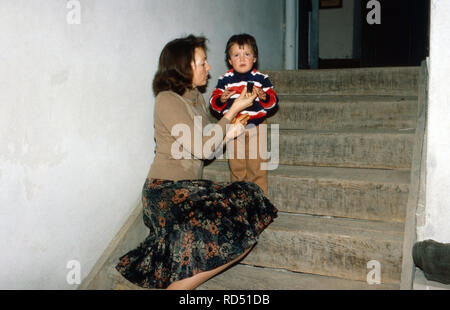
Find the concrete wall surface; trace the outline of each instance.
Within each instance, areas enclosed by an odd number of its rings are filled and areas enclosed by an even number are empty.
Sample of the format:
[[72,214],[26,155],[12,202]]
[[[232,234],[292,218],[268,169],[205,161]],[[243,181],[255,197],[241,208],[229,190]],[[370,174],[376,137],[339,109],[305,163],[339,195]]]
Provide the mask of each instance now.
[[433,239],[439,242],[450,243],[450,201],[449,197],[450,181],[450,97],[448,89],[450,81],[450,59],[447,52],[450,47],[450,21],[448,17],[450,13],[450,1],[442,0],[432,0],[431,5],[430,53],[429,86],[428,126],[427,141],[427,156],[426,197],[425,220],[423,226],[418,227],[418,240]]
[[[260,45],[260,69],[280,69],[283,65],[283,43],[284,1],[260,0],[87,0],[71,1],[51,0],[45,1],[1,0],[0,5],[0,168],[0,244],[1,250],[0,289],[75,289],[78,282],[86,276],[138,203],[142,187],[153,157],[153,96],[151,84],[161,49],[171,39],[192,33],[209,37],[209,61],[212,66],[209,93],[226,67],[224,61],[224,48],[229,35],[242,32],[252,33]],[[75,260],[80,265],[68,263]]]

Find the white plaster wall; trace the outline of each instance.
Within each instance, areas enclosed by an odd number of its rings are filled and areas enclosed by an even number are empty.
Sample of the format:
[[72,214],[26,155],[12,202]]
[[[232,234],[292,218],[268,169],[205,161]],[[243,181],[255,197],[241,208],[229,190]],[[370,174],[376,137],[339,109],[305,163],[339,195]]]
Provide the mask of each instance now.
[[343,0],[343,4],[342,8],[330,9],[319,9],[319,57],[323,59],[345,59],[352,58],[353,54],[353,40],[354,0]]
[[432,0],[431,7],[430,52],[429,85],[429,95],[427,149],[426,205],[425,212],[425,225],[418,228],[418,240],[433,239],[439,242],[450,243],[450,137],[450,95],[448,86],[450,82],[450,61],[448,51],[450,47],[450,1],[446,0]]
[[210,39],[208,56],[212,66],[210,90],[214,87],[218,76],[226,70],[223,51],[226,41],[231,34],[242,32],[252,33],[258,41],[261,55],[260,69],[281,69],[283,62],[283,32],[284,1],[258,0],[81,0],[81,24],[68,25],[66,17],[71,10],[66,7],[67,1],[55,0],[38,1],[2,0],[0,6],[0,245],[2,252],[0,259],[0,289],[72,289],[77,287],[66,282],[68,260],[78,260],[81,264],[81,278],[85,277],[138,203],[142,186],[153,158],[153,96],[151,84],[161,49],[170,39],[191,33],[205,35]]

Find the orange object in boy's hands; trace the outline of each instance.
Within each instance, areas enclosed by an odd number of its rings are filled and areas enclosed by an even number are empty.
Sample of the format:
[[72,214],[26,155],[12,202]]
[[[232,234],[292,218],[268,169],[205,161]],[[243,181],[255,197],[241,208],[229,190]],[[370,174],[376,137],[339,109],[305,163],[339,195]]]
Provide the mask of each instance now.
[[245,128],[249,119],[249,115],[245,114],[241,114],[233,119],[232,124],[227,132],[225,139],[227,143],[229,139],[233,139],[239,136],[245,132]]
[[267,95],[261,88],[257,88],[257,95],[259,99],[265,101],[267,99]]
[[249,115],[247,114],[240,114],[240,115],[234,118],[232,122],[232,124],[236,124],[234,123],[239,122],[245,127],[247,124],[249,119]]

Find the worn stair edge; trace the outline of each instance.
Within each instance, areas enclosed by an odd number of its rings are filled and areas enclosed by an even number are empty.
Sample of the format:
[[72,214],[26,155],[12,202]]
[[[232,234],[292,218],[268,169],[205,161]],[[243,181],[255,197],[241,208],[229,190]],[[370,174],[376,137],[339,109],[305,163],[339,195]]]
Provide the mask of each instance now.
[[[398,184],[408,185],[410,181],[410,171],[406,169],[391,170],[379,169],[351,168],[337,167],[320,167],[302,166],[280,165],[274,170],[268,170],[269,177],[274,176],[296,178],[312,178],[343,181],[344,180],[351,182],[370,182],[375,183]],[[221,179],[221,181],[229,181],[229,170],[227,160],[215,160],[204,167],[204,172],[208,172],[208,175],[219,171],[226,173],[225,179]]]
[[[322,215],[392,222],[403,222],[404,220],[409,192],[409,171],[367,169],[345,168],[286,166],[282,165],[273,171],[268,171],[268,197],[280,211],[294,213],[298,213],[314,215]],[[222,182],[227,182],[231,179],[227,162],[215,161],[204,169],[204,178]]]
[[276,112],[267,119],[269,124],[279,124],[281,129],[302,129],[315,130],[326,129],[331,130],[354,129],[393,129],[416,128],[417,101],[417,97],[379,96],[341,96],[337,95],[333,96],[325,95],[319,96],[313,95],[309,96],[301,95],[279,95],[279,107]]
[[278,94],[315,94],[319,95],[328,94],[355,95],[381,95],[416,96],[418,91],[418,83],[419,67],[386,67],[384,68],[366,68],[344,69],[295,70],[285,70],[281,71],[269,70],[263,72],[268,75]]
[[352,103],[356,104],[367,103],[371,103],[375,106],[382,103],[406,103],[417,104],[418,96],[407,96],[385,95],[347,95],[321,94],[317,95],[299,94],[282,94],[278,96],[280,101],[293,103],[297,104],[302,104],[309,103],[313,104],[322,103],[337,105],[344,103]]
[[352,280],[365,281],[370,270],[367,266],[369,262],[378,261],[381,267],[381,283],[387,283],[400,284],[403,231],[403,224],[335,218],[327,218],[314,216],[298,215],[280,213],[278,218],[260,235],[259,242],[242,263],[251,265],[274,268],[283,268],[291,271],[329,276]]
[[399,285],[391,284],[374,284],[370,285],[366,282],[362,281],[356,281],[318,275],[293,272],[284,269],[266,268],[248,265],[237,264],[199,286],[196,290],[397,290]]

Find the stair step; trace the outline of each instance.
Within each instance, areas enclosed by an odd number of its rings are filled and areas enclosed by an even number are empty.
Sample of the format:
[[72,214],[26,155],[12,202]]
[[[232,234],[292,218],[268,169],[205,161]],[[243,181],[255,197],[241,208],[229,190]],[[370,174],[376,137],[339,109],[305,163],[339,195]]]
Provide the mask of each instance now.
[[238,264],[206,282],[197,288],[197,290],[394,290],[399,289],[399,285],[391,284],[369,285],[367,282],[342,279],[331,277],[293,272],[281,269],[264,268],[240,264]]
[[404,226],[403,224],[336,218],[328,218],[313,216],[288,214],[280,213],[278,217],[260,236],[259,242],[242,263],[257,266],[286,269],[291,271],[329,276],[358,281],[366,281],[368,273],[372,270],[367,267],[368,263],[375,260],[381,265],[381,283],[387,283],[400,284],[402,245]]
[[[409,190],[410,171],[345,168],[288,166],[281,165],[276,170],[268,172],[268,185],[269,197],[274,204],[282,212],[298,213],[383,221],[404,222]],[[226,162],[216,161],[204,168],[204,178],[224,182],[230,181],[228,165]]]
[[323,131],[280,130],[279,141],[279,163],[286,165],[300,165],[323,166],[345,167],[395,169],[404,168],[409,169],[411,165],[414,138],[413,131],[409,130],[403,131],[384,131],[380,130],[354,131],[333,131],[335,132]]
[[381,95],[404,96],[418,96],[418,79],[420,67],[390,67],[388,68],[373,68],[339,69],[306,70],[274,71],[264,71],[268,75],[278,94],[322,95],[326,94],[347,95]]
[[[370,285],[365,281],[357,281],[325,276],[293,272],[282,269],[260,267],[242,264],[237,264],[199,286],[196,290],[399,290],[399,284],[375,284]],[[111,286],[103,289],[114,290],[161,290],[159,289],[148,289],[137,286],[123,278],[112,266],[110,272]]]
[[[412,154],[414,143],[414,129],[400,130],[369,130],[347,131],[313,131],[280,129],[278,137],[278,163],[282,165],[338,167],[380,169],[410,169],[412,160]],[[276,136],[272,137],[270,125],[267,136],[268,136],[268,149],[271,153],[271,145]],[[270,155],[271,162],[275,161],[276,156]],[[227,159],[226,150],[222,159]]]
[[417,97],[393,96],[351,96],[313,95],[309,96],[301,95],[280,95],[279,98],[280,103],[279,108],[273,116],[267,119],[270,124],[279,124],[281,129],[333,130],[358,129],[391,129],[416,128],[417,110]]

